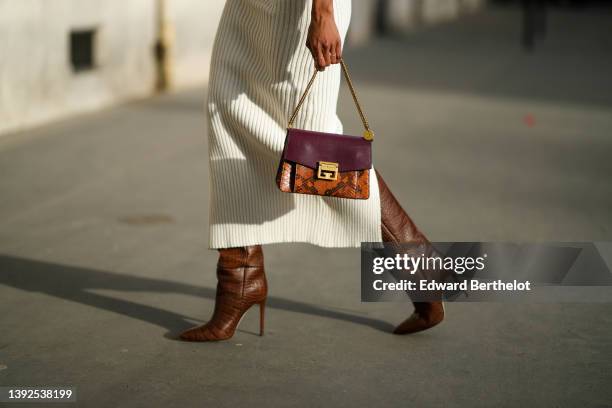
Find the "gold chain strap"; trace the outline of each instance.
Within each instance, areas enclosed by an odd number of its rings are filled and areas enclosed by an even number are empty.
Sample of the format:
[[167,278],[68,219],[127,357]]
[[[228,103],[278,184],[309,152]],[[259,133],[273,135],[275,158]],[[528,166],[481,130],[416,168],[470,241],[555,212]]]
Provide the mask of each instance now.
[[[341,58],[340,62],[343,74],[345,78],[357,109],[364,127],[364,138],[368,140],[373,140],[374,132],[370,129],[369,124],[361,106],[349,74],[345,62]],[[314,72],[290,118],[287,127],[292,128],[297,115],[303,104],[316,78],[318,72],[315,68]]]

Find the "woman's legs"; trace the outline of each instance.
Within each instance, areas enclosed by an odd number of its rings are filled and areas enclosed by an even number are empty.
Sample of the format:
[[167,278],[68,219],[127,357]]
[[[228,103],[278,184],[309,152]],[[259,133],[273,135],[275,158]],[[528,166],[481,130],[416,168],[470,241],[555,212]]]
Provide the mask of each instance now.
[[189,329],[181,334],[180,338],[187,341],[212,341],[228,339],[232,337],[239,322],[244,313],[253,305],[260,304],[260,335],[263,335],[264,321],[264,310],[267,293],[267,283],[264,270],[263,252],[260,245],[253,246],[223,249],[218,250],[220,254],[217,266],[217,274],[218,282],[216,296],[215,307],[212,318],[206,324]]
[[[430,252],[432,249],[431,244],[420,230],[416,226],[408,215],[403,209],[386,184],[378,172],[376,171],[380,194],[381,206],[381,221],[382,237],[384,242],[401,243],[413,243],[419,245],[424,245]],[[419,302],[413,301],[415,311],[411,316],[394,329],[394,334],[407,334],[425,330],[434,326],[441,322],[444,317],[444,309],[441,301],[426,302]],[[418,271],[417,274],[423,276],[424,271]]]
[[[254,304],[260,304],[260,334],[263,334],[264,309],[267,292],[267,283],[264,270],[263,252],[260,245],[255,246],[221,249],[217,269],[218,281],[215,306],[212,318],[206,324],[189,329],[180,335],[181,339],[189,341],[212,341],[228,339],[232,337],[243,314]],[[415,243],[431,248],[430,243],[405,212],[378,172],[376,170],[381,202],[381,225],[383,241],[395,243]],[[444,309],[441,301],[427,302],[418,302],[413,302],[415,309],[414,313],[393,331],[397,334],[405,334],[417,332],[433,327],[444,319]],[[424,272],[419,270],[421,277]]]

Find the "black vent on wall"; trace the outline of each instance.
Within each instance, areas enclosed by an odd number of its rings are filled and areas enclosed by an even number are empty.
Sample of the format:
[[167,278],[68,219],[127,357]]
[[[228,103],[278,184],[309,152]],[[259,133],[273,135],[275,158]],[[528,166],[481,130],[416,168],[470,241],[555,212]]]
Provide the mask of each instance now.
[[95,35],[96,33],[94,29],[88,29],[84,30],[73,30],[70,34],[70,60],[72,68],[74,72],[79,72],[91,70],[95,67],[94,53],[95,39]]

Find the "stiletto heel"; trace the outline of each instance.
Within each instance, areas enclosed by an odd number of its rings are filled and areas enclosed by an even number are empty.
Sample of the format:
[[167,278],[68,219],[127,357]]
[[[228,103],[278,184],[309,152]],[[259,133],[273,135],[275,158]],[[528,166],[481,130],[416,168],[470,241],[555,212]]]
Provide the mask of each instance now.
[[260,246],[250,246],[238,248],[221,249],[217,270],[218,283],[217,287],[215,307],[212,318],[206,324],[187,330],[180,335],[181,339],[188,341],[212,341],[225,340],[231,338],[244,315],[253,305],[260,304],[260,335],[263,335],[264,323],[264,309],[267,292],[267,282],[265,276],[263,262],[263,254]]
[[263,336],[264,332],[265,304],[266,303],[265,300],[260,303],[259,302],[260,320],[260,336]]

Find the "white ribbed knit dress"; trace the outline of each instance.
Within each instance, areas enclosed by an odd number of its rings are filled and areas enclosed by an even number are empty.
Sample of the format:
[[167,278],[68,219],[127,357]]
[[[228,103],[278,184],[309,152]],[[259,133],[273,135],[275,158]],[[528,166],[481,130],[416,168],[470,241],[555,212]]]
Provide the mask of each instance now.
[[[210,213],[210,248],[222,248],[281,242],[305,242],[326,247],[357,247],[363,241],[381,241],[379,191],[374,171],[370,172],[370,196],[367,201],[284,193],[276,187],[275,177],[285,138],[288,119],[314,71],[313,60],[305,45],[310,21],[311,0],[227,0],[215,41],[211,65],[208,107],[209,117]],[[342,133],[342,125],[336,113],[341,74],[339,65],[333,65],[319,75],[295,123],[296,128],[336,133]],[[347,32],[351,11],[351,0],[334,0],[335,21],[343,39]]]

